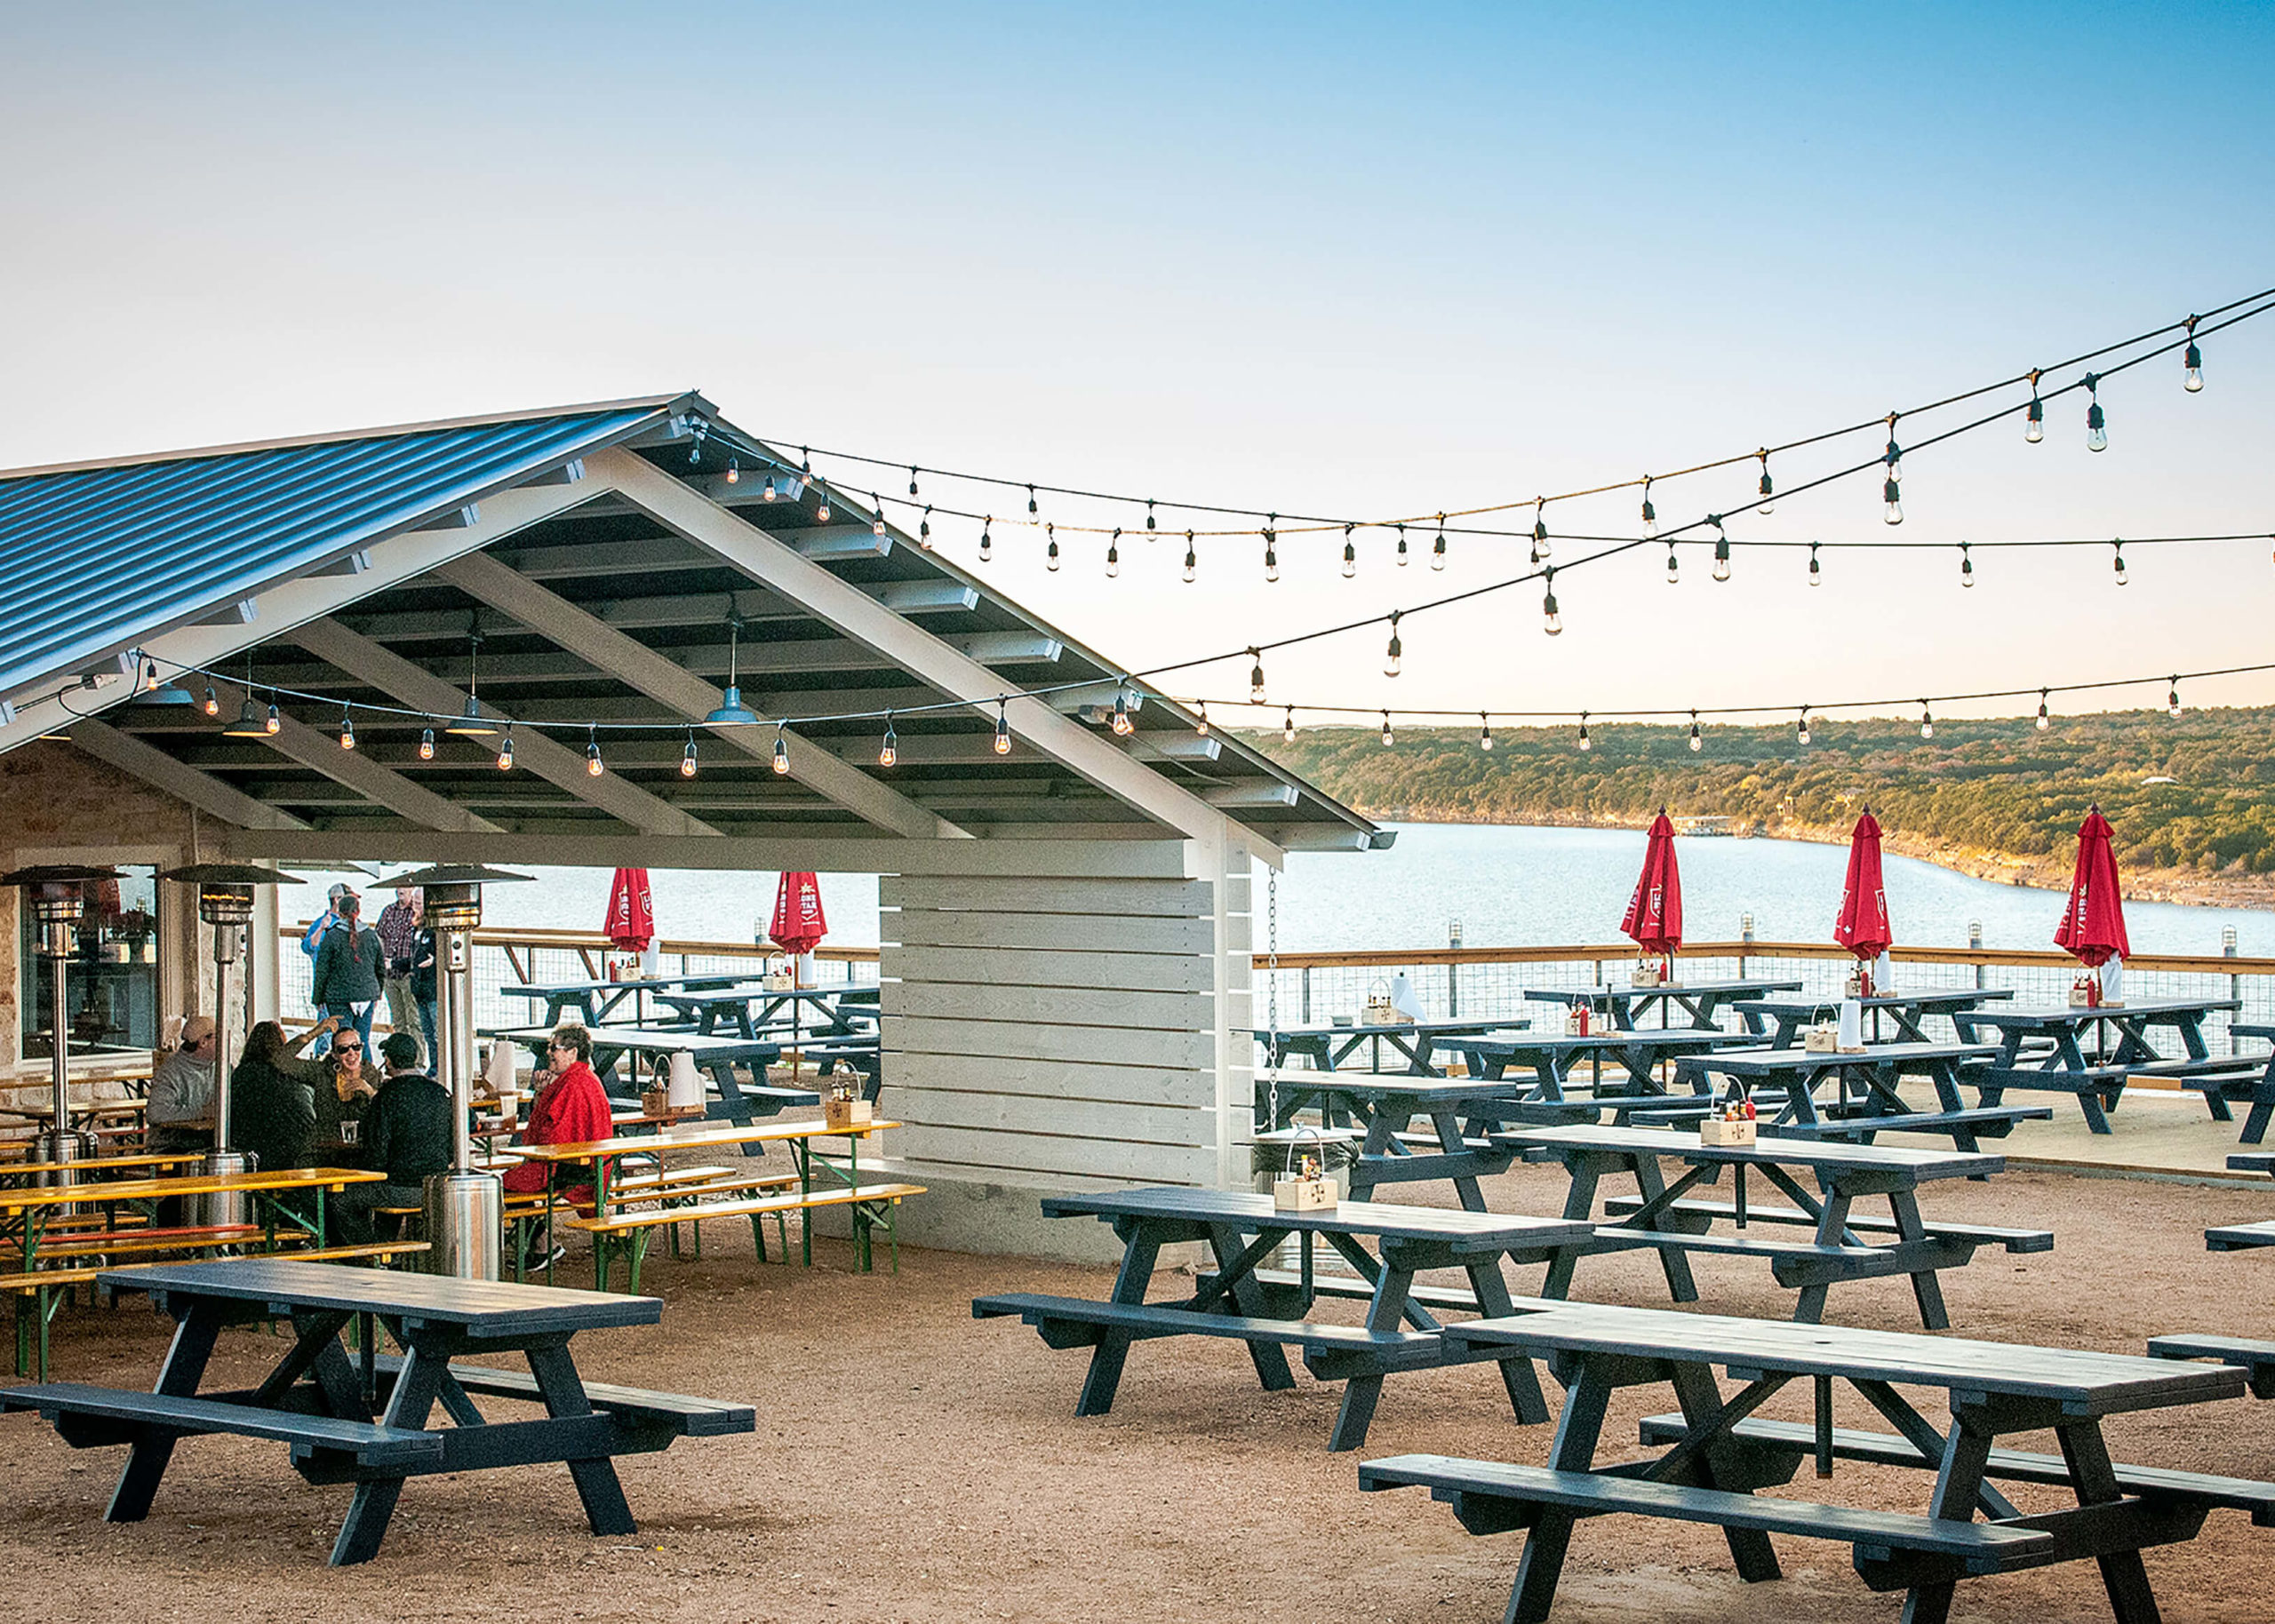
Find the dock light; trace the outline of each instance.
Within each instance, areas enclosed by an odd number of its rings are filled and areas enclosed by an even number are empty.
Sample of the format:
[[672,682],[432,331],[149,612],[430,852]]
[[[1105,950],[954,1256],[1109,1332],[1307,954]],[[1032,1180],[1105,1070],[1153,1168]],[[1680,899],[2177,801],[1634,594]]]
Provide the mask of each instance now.
[[727,625],[730,634],[730,663],[729,681],[719,705],[703,719],[706,726],[755,726],[761,719],[742,703],[738,680],[738,637],[744,623],[730,595]]
[[778,732],[774,743],[771,763],[774,773],[778,776],[786,776],[790,770],[790,762],[785,736],[781,727],[778,724]]
[[248,697],[243,701],[238,720],[223,731],[226,737],[265,739],[270,731],[251,698]]
[[1386,649],[1384,675],[1393,679],[1401,674],[1402,649],[1402,643],[1398,629],[1402,611],[1393,610],[1390,616],[1391,631]]
[[884,732],[878,757],[878,764],[883,768],[891,768],[896,764],[898,757],[897,745],[897,736],[893,725],[891,713],[888,712],[885,720]]

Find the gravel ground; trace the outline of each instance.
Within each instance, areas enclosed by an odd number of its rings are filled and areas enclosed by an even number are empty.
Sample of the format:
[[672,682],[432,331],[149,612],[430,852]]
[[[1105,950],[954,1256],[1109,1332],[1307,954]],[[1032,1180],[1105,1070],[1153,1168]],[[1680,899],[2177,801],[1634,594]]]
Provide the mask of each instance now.
[[[1293,1393],[1261,1392],[1240,1344],[1186,1338],[1138,1348],[1113,1416],[1073,1416],[1083,1356],[1051,1351],[1017,1322],[973,1322],[969,1299],[1002,1288],[1103,1295],[1106,1272],[1002,1258],[906,1250],[899,1276],[852,1274],[842,1243],[819,1242],[813,1270],[760,1262],[721,1225],[700,1263],[661,1262],[650,1278],[667,1303],[662,1327],[585,1336],[575,1346],[587,1376],[749,1400],[760,1415],[754,1436],[687,1442],[621,1463],[638,1537],[588,1537],[565,1471],[539,1468],[413,1481],[378,1561],[336,1572],[323,1564],[349,1491],[301,1484],[275,1445],[225,1437],[185,1442],[147,1523],[111,1527],[100,1520],[120,1453],[70,1451],[33,1416],[0,1417],[8,1485],[0,1500],[0,1619],[240,1620],[249,1616],[805,1620],[1494,1620],[1505,1604],[1521,1536],[1473,1538],[1418,1492],[1359,1495],[1353,1456],[1324,1450],[1339,1390],[1301,1376]],[[1992,1252],[1944,1279],[1957,1335],[2137,1351],[2151,1333],[2193,1328],[2275,1338],[2275,1255],[2206,1254],[2202,1227],[2275,1215],[2275,1192],[2024,1172],[1932,1191],[1931,1217],[2055,1228],[2056,1251],[2028,1258]],[[1902,1598],[1866,1592],[1840,1545],[1781,1540],[1782,1582],[1742,1586],[1715,1531],[1616,1517],[1582,1525],[1559,1594],[1559,1620],[1895,1620]],[[1363,1456],[1420,1451],[1540,1462],[1551,1429],[1514,1426],[1490,1369],[1468,1366],[1390,1381]],[[2167,1620],[2266,1620],[2269,1536],[2220,1511],[2195,1542],[2147,1555]],[[2264,1479],[2275,1476],[2275,1406],[2242,1400],[2111,1421],[2118,1456]],[[147,1386],[163,1352],[165,1325],[132,1300],[115,1311],[78,1308],[59,1327],[59,1378]],[[2108,1617],[2094,1567],[2072,1564],[1961,1585],[1955,1618],[2046,1620]],[[1782,1317],[1792,1304],[1757,1260],[1698,1258],[1704,1310]],[[1845,1464],[1830,1485],[1802,1472],[1789,1493],[1924,1509],[1925,1475]],[[1841,1324],[1916,1328],[1908,1287],[1897,1280],[1835,1288],[1830,1318]],[[1583,1264],[1577,1294],[1597,1301],[1664,1304],[1654,1263],[1622,1256]],[[1562,1175],[1525,1167],[1489,1184],[1497,1210],[1556,1212]],[[257,1375],[282,1344],[250,1329],[226,1335],[214,1377]],[[1637,1415],[1672,1405],[1659,1389],[1624,1394],[1605,1437],[1632,1438]],[[1843,1424],[1878,1425],[1859,1401],[1841,1408]]]

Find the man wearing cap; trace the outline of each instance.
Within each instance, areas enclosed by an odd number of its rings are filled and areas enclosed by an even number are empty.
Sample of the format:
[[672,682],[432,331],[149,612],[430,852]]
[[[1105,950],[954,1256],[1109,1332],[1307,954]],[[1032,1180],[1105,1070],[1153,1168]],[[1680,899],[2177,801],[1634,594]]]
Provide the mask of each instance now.
[[423,1027],[412,983],[417,963],[419,929],[423,920],[423,890],[417,887],[397,887],[394,901],[382,910],[373,925],[387,956],[381,982],[393,1031],[418,1035]]
[[216,1083],[215,1022],[202,1015],[189,1016],[182,1025],[179,1045],[154,1071],[148,1091],[148,1142],[153,1152],[172,1153],[211,1150]]

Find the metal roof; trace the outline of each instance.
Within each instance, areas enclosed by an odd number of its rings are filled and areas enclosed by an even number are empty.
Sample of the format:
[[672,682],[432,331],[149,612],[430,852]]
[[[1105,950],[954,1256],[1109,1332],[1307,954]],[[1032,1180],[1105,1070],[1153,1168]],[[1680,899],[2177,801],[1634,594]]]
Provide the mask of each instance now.
[[0,695],[202,617],[346,555],[378,537],[426,522],[590,451],[620,442],[658,422],[683,397],[664,396],[596,408],[151,458],[0,474]]

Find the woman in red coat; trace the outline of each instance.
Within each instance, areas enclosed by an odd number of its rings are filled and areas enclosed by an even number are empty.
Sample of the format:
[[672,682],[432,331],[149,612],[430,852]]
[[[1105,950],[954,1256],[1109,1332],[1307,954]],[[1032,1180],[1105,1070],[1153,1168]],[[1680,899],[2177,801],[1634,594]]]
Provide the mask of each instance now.
[[[539,1087],[521,1142],[534,1145],[588,1142],[606,1139],[613,1133],[610,1103],[590,1062],[590,1034],[581,1025],[565,1024],[555,1030],[549,1045],[549,1067],[540,1070],[533,1079]],[[538,1193],[546,1190],[553,1164],[525,1160],[503,1174],[504,1189],[515,1193]],[[564,1199],[589,1215],[595,1193],[588,1182],[566,1190]]]

